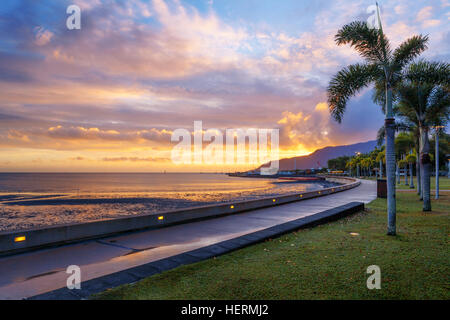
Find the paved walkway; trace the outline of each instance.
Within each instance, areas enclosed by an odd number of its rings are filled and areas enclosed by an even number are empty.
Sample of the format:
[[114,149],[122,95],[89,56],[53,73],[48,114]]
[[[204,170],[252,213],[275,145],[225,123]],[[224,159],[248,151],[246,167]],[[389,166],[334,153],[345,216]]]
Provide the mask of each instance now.
[[230,239],[300,218],[355,201],[367,203],[376,198],[376,182],[363,180],[360,186],[347,191],[321,197],[269,208],[256,210],[245,213],[153,230],[139,232],[90,241],[0,258],[0,299],[21,299],[64,287],[67,279],[66,268],[70,265],[78,265],[81,269],[82,281],[88,280],[123,270]]

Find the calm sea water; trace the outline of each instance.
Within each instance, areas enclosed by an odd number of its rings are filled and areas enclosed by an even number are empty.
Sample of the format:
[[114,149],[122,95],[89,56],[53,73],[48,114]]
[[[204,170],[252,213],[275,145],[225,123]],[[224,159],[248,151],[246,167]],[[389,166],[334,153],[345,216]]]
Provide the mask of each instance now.
[[222,174],[164,173],[0,173],[0,230],[22,229],[39,226],[75,222],[82,222],[113,218],[123,216],[151,213],[206,204],[245,200],[323,188],[330,185],[325,183],[303,183],[279,182],[275,179],[229,177]]
[[222,174],[175,173],[169,173],[165,174],[161,173],[0,173],[0,192],[62,193],[137,193],[142,192],[146,193],[179,192],[189,191],[193,192],[243,190],[249,190],[265,188],[272,186],[274,179],[247,179],[232,177]]

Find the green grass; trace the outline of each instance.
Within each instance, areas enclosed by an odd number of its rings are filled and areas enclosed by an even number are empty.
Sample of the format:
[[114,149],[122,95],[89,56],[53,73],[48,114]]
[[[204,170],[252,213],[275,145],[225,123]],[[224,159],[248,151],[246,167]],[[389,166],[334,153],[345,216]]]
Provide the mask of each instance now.
[[[99,299],[450,299],[450,254],[449,247],[450,221],[450,194],[443,195],[439,201],[432,200],[433,213],[423,213],[416,194],[400,193],[397,199],[398,217],[398,237],[386,236],[386,200],[378,199],[369,204],[366,211],[332,223],[296,232],[215,258],[198,263],[177,268],[145,279],[137,283],[109,290],[92,298]],[[366,267],[377,264],[381,269],[381,290],[368,290],[366,286]],[[357,232],[360,236],[351,236],[350,232]]]
[[[450,190],[450,179],[446,177],[439,177],[439,184],[440,190]],[[405,177],[400,177],[401,184],[396,184],[397,189],[409,189],[409,177],[408,180],[408,185],[405,185],[404,178]],[[430,181],[430,188],[431,190],[435,190],[435,178],[431,176]],[[377,177],[364,177],[361,179],[371,180],[373,181],[377,179]],[[418,178],[414,177],[414,184],[416,188],[417,186],[417,179]]]
[[[450,179],[446,177],[439,177],[439,186],[440,190],[450,190]],[[406,186],[404,180],[404,176],[399,179],[401,180],[401,184],[397,184],[397,189],[409,189],[409,177],[408,180],[408,186]],[[431,177],[430,182],[430,188],[431,190],[435,190],[435,177]],[[414,186],[417,187],[417,179],[418,178],[414,177]]]

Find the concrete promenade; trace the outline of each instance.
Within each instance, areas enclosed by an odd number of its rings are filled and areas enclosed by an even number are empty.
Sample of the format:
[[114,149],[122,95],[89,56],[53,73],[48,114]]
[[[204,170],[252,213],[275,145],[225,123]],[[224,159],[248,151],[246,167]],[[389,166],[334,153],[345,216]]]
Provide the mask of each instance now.
[[287,204],[279,206],[251,211],[244,213],[168,227],[160,229],[136,232],[97,240],[91,240],[59,247],[46,249],[0,258],[0,299],[18,299],[30,297],[66,286],[67,277],[66,268],[70,265],[77,265],[81,267],[81,278],[85,281],[138,266],[182,253],[200,248],[304,217],[355,201],[367,203],[376,198],[376,181],[361,180],[361,185],[353,189],[317,198]]

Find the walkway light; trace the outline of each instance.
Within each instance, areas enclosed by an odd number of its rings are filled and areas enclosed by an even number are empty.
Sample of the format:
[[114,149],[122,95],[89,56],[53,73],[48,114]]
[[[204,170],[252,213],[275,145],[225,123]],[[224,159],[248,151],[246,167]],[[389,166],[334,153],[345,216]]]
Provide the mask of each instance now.
[[164,216],[158,216],[158,220],[162,221],[163,219],[164,221]]
[[26,240],[26,236],[18,236],[14,238],[14,242],[22,242]]

